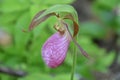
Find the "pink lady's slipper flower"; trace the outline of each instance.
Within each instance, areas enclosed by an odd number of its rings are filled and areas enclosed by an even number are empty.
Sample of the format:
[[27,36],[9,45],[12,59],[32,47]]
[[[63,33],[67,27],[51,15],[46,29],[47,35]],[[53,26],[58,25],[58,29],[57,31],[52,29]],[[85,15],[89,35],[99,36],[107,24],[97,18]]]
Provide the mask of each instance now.
[[59,32],[57,32],[50,37],[44,44],[42,48],[42,56],[45,62],[49,67],[54,68],[60,65],[64,60],[66,56],[69,45],[69,44],[71,40],[70,36],[66,28],[66,26],[67,25],[63,24],[58,31]]
[[[54,12],[58,10],[52,11],[51,10],[56,8],[56,5],[55,7],[53,7],[45,11],[45,10],[39,12],[33,19],[30,25],[29,30],[33,29],[36,26],[47,19],[49,17],[54,15],[55,16],[59,19],[58,20],[57,24],[55,24],[54,28],[58,31],[55,33],[49,38],[48,39],[43,45],[42,49],[41,53],[42,51],[42,57],[44,61],[46,64],[47,65],[52,68],[59,67],[57,66],[61,65],[65,58],[67,53],[70,42],[73,41],[75,44],[79,49],[84,56],[88,57],[87,53],[84,51],[76,41],[74,38],[77,34],[78,32],[78,25],[76,21],[75,21],[73,16],[70,14],[65,15],[61,17],[57,12]],[[69,30],[68,28],[68,24],[65,21],[65,19],[68,19],[73,21],[74,27],[74,32],[73,37]],[[64,9],[61,9],[61,11],[64,11]],[[57,6],[58,7],[60,8],[60,4],[59,6]]]

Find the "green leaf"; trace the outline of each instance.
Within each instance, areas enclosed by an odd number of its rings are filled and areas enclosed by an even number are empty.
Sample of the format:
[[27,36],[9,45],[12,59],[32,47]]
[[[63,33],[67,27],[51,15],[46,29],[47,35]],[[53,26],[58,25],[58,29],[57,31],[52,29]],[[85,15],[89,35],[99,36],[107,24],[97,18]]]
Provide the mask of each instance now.
[[[32,79],[37,80],[70,80],[70,74],[60,74],[53,76],[50,75],[50,74],[36,73],[32,73],[32,74],[24,78],[20,78],[17,80],[34,80]],[[74,80],[77,80],[75,77]]]
[[113,7],[115,7],[120,1],[118,0],[96,0],[96,4],[101,6],[105,8],[113,9]]
[[82,64],[84,65],[81,66],[80,64],[79,67],[77,65],[77,70],[79,71],[80,75],[89,80],[95,80],[92,74],[91,75],[91,70],[90,66]]
[[12,79],[10,75],[2,74],[0,74],[0,79],[3,80],[11,80]]
[[52,0],[45,0],[44,3],[45,4],[49,5],[60,4],[70,3],[74,1],[75,0],[59,0],[61,1],[55,0],[50,1]]
[[112,52],[102,58],[101,60],[103,65],[107,67],[111,64],[115,56],[115,54],[116,53]]
[[12,14],[8,13],[10,14],[1,14],[0,17],[0,24],[5,24],[15,21],[18,17],[19,13],[10,13]]
[[15,48],[22,53],[22,50],[24,53],[24,48],[25,50],[27,46],[26,46],[30,39],[30,36],[31,34],[24,33],[22,30],[23,27],[27,27],[29,24],[30,16],[28,12],[24,13],[23,14],[20,18],[19,18],[15,27],[14,35],[15,37]]
[[53,13],[60,13],[58,14],[64,13],[68,13],[72,14],[72,15],[77,23],[78,21],[78,16],[76,11],[72,6],[68,5],[55,5],[51,7],[46,10],[43,14],[38,17],[38,19],[39,19],[48,14]]
[[107,72],[107,70],[111,63],[112,63],[115,56],[115,53],[114,52],[110,52],[110,53],[106,55],[105,53],[102,55],[98,57],[100,58],[97,58],[96,62],[95,69],[103,72]]
[[39,24],[46,20],[47,19],[52,16],[55,16],[59,18],[65,19],[69,19],[73,21],[74,25],[74,35],[72,36],[75,36],[78,32],[79,29],[78,24],[78,16],[76,11],[72,6],[68,5],[56,5],[54,6],[53,6],[47,9],[48,10],[43,10],[37,13],[32,20],[30,25],[29,28],[29,32],[31,30]]
[[37,13],[32,20],[30,25],[29,28],[29,32],[31,30],[39,24],[46,20],[47,19],[51,16],[53,16],[53,15],[58,17],[59,15],[60,18],[64,18],[65,14],[68,15],[68,13],[73,17],[69,18],[75,23],[77,23],[73,26],[78,26],[78,17],[77,13],[73,7],[69,5],[57,5],[53,6],[47,9],[48,10],[43,10]]
[[30,4],[29,3],[27,0],[4,0],[3,2],[2,0],[1,7],[0,11],[5,12],[5,13],[19,11],[24,10],[28,8]]
[[[49,8],[45,5],[38,5],[34,4],[30,6],[30,16],[33,17],[34,17],[34,15],[38,12],[47,8]],[[40,1],[41,0],[39,0],[39,1]],[[36,1],[35,0],[35,2],[36,2]]]
[[80,33],[83,34],[88,35],[92,37],[99,38],[103,38],[104,37],[106,32],[105,33],[106,28],[105,28],[99,24],[94,22],[86,22],[82,24],[81,25],[81,29]]

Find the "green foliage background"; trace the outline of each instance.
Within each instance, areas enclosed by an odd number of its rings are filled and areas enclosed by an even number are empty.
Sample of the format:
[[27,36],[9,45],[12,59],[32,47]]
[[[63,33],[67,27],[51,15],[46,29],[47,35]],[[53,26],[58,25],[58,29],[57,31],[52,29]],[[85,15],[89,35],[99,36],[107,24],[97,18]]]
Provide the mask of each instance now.
[[[12,68],[16,70],[22,70],[28,72],[28,76],[20,78],[18,77],[9,76],[5,74],[0,74],[0,80],[68,80],[70,79],[70,75],[72,63],[72,54],[73,50],[72,48],[74,44],[72,43],[71,42],[70,47],[65,62],[59,67],[55,69],[51,69],[46,66],[43,61],[41,55],[41,48],[46,39],[55,32],[53,26],[55,22],[56,18],[54,17],[49,18],[49,19],[37,27],[32,31],[28,33],[26,33],[22,32],[22,28],[27,30],[31,20],[35,14],[39,11],[47,8],[55,4],[69,4],[73,2],[73,0],[0,0],[0,29],[1,29],[8,33],[12,38],[12,43],[6,46],[0,45],[0,62],[1,62],[5,64],[0,64],[0,66],[6,66]],[[80,23],[80,30],[79,34],[78,39],[79,44],[83,47],[93,59],[94,60],[88,60],[84,58],[80,53],[78,50],[78,56],[76,70],[76,74],[80,76],[84,77],[89,80],[93,80],[94,78],[92,74],[91,75],[92,71],[108,72],[108,68],[112,62],[115,55],[114,51],[107,53],[105,49],[101,48],[92,41],[93,38],[102,39],[103,39],[108,32],[108,30],[112,30],[119,35],[120,35],[120,15],[115,17],[108,13],[116,6],[117,3],[120,7],[120,5],[117,0],[110,0],[110,1],[104,0],[96,0],[93,5],[93,11],[97,13],[102,21],[107,25],[108,25],[108,27],[104,27],[94,22],[90,21],[84,23]],[[111,1],[113,2],[114,3],[107,3]],[[76,77],[76,80],[78,80],[78,77]],[[118,43],[120,42],[118,39]],[[51,75],[55,75],[54,77]]]

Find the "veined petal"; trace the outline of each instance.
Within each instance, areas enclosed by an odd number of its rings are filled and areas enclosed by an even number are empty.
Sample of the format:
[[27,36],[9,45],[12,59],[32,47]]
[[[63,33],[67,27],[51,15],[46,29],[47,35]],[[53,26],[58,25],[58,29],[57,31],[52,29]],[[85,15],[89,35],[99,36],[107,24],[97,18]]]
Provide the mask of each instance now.
[[66,34],[62,35],[58,32],[54,34],[44,43],[44,44],[42,48],[42,55],[43,59],[48,66],[52,68],[58,67],[64,60],[65,59],[68,48],[70,41],[70,40]]

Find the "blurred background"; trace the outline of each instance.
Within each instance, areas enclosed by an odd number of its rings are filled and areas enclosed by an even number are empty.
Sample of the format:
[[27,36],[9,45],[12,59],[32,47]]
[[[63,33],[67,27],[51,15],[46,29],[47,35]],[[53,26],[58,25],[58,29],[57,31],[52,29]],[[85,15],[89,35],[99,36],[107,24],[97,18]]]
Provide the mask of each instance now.
[[44,43],[50,35],[52,35],[55,31],[53,27],[53,26],[55,22],[55,17],[52,17],[47,20],[41,24],[32,31],[28,33],[26,33],[22,32],[22,28],[27,30],[31,20],[35,14],[41,10],[46,9],[53,5],[58,4],[69,4],[73,6],[77,11],[79,16],[80,25],[80,29],[78,38],[78,42],[82,47],[93,59],[91,60],[86,59],[85,57],[81,55],[79,51],[78,52],[77,64],[75,72],[75,80],[120,80],[120,0],[0,0],[0,80],[70,80],[72,61],[73,43],[70,44],[69,50],[67,56],[67,57],[64,62],[60,67],[53,69],[47,67],[44,63],[41,56],[41,48]]

